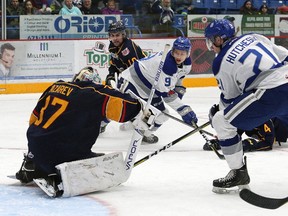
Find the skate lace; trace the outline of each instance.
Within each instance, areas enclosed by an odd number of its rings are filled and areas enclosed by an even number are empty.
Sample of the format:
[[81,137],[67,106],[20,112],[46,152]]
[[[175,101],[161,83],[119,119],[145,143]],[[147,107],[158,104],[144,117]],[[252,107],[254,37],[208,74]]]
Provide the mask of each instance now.
[[225,177],[220,179],[219,181],[222,182],[226,182],[232,180],[236,175],[236,171],[235,170],[231,170]]

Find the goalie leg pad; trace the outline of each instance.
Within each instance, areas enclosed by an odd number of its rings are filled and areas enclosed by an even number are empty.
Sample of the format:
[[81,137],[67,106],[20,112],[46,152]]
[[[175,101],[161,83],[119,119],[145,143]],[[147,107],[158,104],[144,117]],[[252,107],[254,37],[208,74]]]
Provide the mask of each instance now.
[[88,159],[59,164],[56,167],[60,172],[62,180],[63,190],[64,190],[63,197],[69,197],[89,193],[106,189],[115,186],[119,185],[127,180],[126,175],[125,166],[122,153],[117,152],[115,153],[107,154],[100,157],[96,157]]

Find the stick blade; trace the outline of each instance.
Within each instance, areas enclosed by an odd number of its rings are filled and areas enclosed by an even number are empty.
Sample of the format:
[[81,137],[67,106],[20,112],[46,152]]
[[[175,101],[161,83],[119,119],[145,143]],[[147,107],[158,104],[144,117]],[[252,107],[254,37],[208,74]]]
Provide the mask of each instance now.
[[243,189],[242,191],[241,189],[240,195],[241,199],[251,204],[262,208],[271,209],[276,209],[278,208],[287,202],[288,202],[288,197],[282,199],[272,198],[265,197],[257,194],[247,189]]

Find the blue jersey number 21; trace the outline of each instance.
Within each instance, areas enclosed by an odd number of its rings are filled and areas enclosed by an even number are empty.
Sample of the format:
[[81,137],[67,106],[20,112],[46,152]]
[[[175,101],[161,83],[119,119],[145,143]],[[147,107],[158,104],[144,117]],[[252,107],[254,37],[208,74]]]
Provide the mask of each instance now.
[[[260,62],[262,58],[263,54],[258,51],[254,49],[248,49],[239,60],[240,63],[241,61],[242,65],[246,59],[250,54],[254,54],[256,56],[255,63],[253,67],[253,72],[257,75],[262,71],[259,68]],[[255,46],[257,46],[263,50],[267,55],[271,57],[276,64],[279,64],[278,60],[275,57],[263,44],[259,43]],[[273,69],[273,66],[272,67]]]

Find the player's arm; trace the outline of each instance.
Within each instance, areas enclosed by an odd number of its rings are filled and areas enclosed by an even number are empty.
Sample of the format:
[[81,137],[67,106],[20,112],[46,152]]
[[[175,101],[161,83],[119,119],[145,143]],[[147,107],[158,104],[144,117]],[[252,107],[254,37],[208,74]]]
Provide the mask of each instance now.
[[102,115],[107,118],[118,122],[125,122],[130,120],[134,118],[141,110],[141,104],[138,100],[133,98],[128,94],[124,94],[120,92],[109,87],[106,87],[103,91],[104,94],[105,92],[106,97],[102,106]]
[[111,86],[111,82],[115,82],[115,73],[118,73],[118,69],[114,63],[113,59],[110,60],[110,65],[108,71],[109,71],[108,75],[107,75],[105,80],[105,84]]

